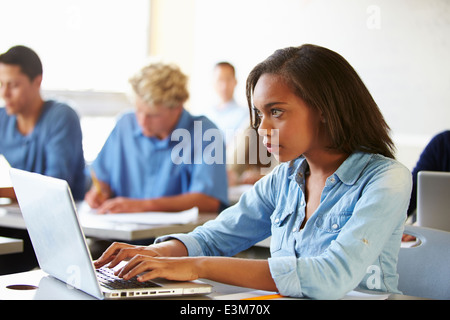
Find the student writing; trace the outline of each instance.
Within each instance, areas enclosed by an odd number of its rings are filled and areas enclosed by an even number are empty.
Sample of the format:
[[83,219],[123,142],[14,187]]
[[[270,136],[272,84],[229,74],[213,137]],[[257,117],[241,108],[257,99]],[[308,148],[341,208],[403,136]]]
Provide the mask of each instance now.
[[[123,113],[92,165],[93,185],[86,195],[85,201],[100,213],[159,211],[181,211],[197,206],[200,212],[216,212],[228,204],[226,167],[224,161],[213,161],[208,165],[209,153],[204,151],[209,142],[201,138],[207,130],[218,131],[217,127],[206,117],[192,115],[183,107],[189,96],[187,88],[187,78],[176,65],[156,62],[145,66],[134,75],[130,80],[134,95],[135,111]],[[173,138],[173,132],[186,133],[183,141],[188,147],[184,148],[185,153],[203,156],[200,162],[185,159],[178,164],[173,161],[174,150],[181,143]],[[224,153],[225,146],[222,141],[218,148]],[[196,132],[196,128],[201,128],[200,132]]]

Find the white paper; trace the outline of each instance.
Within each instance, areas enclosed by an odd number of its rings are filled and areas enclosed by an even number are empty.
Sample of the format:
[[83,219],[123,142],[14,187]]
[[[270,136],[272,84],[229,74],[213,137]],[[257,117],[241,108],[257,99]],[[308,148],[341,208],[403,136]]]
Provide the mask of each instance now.
[[94,222],[96,221],[118,223],[131,223],[155,225],[178,224],[185,224],[195,222],[198,218],[199,211],[197,207],[192,208],[181,212],[150,212],[130,213],[98,214],[95,210],[91,209],[87,203],[83,202],[78,207],[78,212],[81,222],[85,221]]
[[379,292],[369,293],[354,290],[349,292],[341,299],[344,300],[385,300],[391,295],[388,293]]
[[[277,294],[273,292],[259,290],[250,291],[238,293],[230,294],[215,296],[214,299],[219,300],[239,300],[255,298],[259,298],[264,299],[266,295],[270,295]],[[377,292],[373,293],[368,293],[354,290],[347,293],[341,300],[386,300],[390,294],[388,293]],[[300,298],[283,297],[275,299],[279,300],[289,300],[296,299],[302,300],[307,298]]]

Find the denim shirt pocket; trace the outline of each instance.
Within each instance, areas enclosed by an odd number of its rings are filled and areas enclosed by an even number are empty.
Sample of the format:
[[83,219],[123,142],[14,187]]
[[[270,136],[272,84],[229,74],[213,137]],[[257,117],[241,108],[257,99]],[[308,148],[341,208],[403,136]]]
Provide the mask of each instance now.
[[338,212],[329,212],[319,217],[315,222],[315,226],[319,229],[328,233],[339,233],[344,225],[345,225],[352,215],[354,211],[342,211]]
[[285,241],[287,226],[289,218],[295,211],[285,208],[281,208],[276,211],[271,215],[272,233],[271,241],[270,250],[272,254],[280,250],[284,241]]

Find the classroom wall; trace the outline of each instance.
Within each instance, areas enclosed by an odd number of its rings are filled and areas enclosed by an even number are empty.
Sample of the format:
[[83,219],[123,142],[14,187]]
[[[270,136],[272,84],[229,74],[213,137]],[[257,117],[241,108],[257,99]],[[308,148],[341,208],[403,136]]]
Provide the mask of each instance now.
[[[139,0],[150,2],[149,39],[145,46],[149,55],[175,62],[189,75],[191,97],[186,106],[194,113],[202,113],[214,103],[215,98],[211,84],[211,69],[217,61],[228,60],[236,66],[238,79],[236,98],[245,107],[245,80],[250,70],[259,62],[279,48],[310,43],[325,46],[342,54],[355,68],[369,88],[392,129],[392,135],[398,149],[397,158],[408,167],[412,169],[425,145],[433,135],[450,127],[450,4],[449,0]],[[70,87],[68,92],[44,92],[44,96],[60,96],[73,101],[81,115],[98,116],[112,116],[131,106],[124,93],[92,92],[71,92]],[[102,114],[92,114],[92,110],[100,110]]]
[[413,167],[422,149],[434,134],[450,127],[450,1],[444,0],[244,0],[151,0],[160,5],[159,10],[154,12],[161,22],[158,32],[158,49],[154,52],[179,63],[190,76],[191,96],[189,107],[193,112],[201,113],[214,102],[211,84],[211,68],[218,60],[229,60],[236,65],[239,84],[236,95],[241,104],[245,104],[244,89],[246,76],[253,66],[265,58],[278,48],[311,43],[325,46],[342,54],[356,69],[372,93],[392,130],[392,134],[398,148],[397,158],[410,168]]
[[169,62],[175,62],[182,68],[184,72],[190,75],[193,74],[194,49],[193,45],[194,41],[194,29],[195,9],[196,5],[195,0],[150,0],[150,21],[149,54],[150,56],[159,58]]

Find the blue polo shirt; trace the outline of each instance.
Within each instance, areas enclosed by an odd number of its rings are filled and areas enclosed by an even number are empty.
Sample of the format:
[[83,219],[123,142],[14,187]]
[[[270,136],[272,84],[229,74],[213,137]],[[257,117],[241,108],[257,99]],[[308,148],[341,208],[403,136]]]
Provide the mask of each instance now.
[[[219,200],[224,208],[228,203],[227,180],[225,161],[213,161],[215,152],[210,152],[212,141],[203,135],[210,129],[217,129],[210,120],[202,116],[193,116],[184,109],[173,132],[184,133],[189,139],[179,137],[172,139],[173,134],[163,140],[144,136],[138,123],[134,112],[127,112],[121,116],[95,161],[92,165],[98,179],[109,184],[115,196],[127,197],[141,199],[147,199],[178,195],[186,193],[203,193]],[[188,154],[193,155],[202,155],[200,161],[191,161],[184,156]],[[223,160],[225,156],[224,144],[222,141],[219,150],[213,150],[223,154]]]
[[67,181],[76,200],[84,199],[85,187],[85,180],[84,169],[85,165],[82,144],[82,133],[79,118],[75,111],[67,105],[50,99],[44,103],[41,115],[35,127],[31,133],[25,136],[17,130],[17,121],[16,116],[7,114],[5,108],[0,108],[0,154],[3,154],[12,167],[62,179]]

